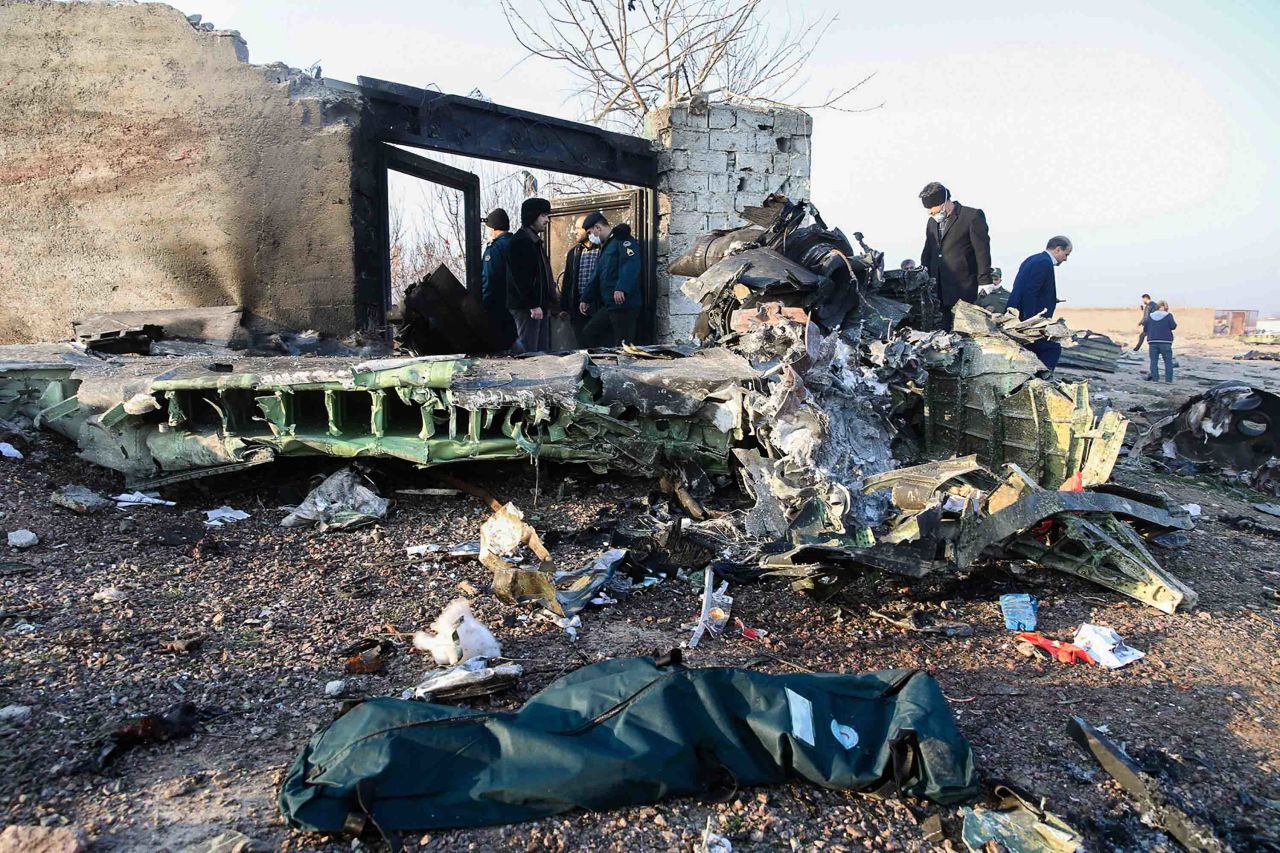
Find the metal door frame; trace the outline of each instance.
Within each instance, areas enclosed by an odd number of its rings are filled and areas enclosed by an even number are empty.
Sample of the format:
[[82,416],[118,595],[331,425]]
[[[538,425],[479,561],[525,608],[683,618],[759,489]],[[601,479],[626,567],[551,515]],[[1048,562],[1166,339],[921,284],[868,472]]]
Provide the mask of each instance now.
[[361,147],[372,143],[376,173],[374,183],[382,293],[376,298],[358,298],[358,302],[381,306],[383,316],[365,318],[371,326],[382,326],[391,303],[387,172],[388,168],[464,191],[466,287],[479,293],[482,260],[479,179],[472,173],[410,154],[397,146],[431,150],[627,184],[643,192],[643,220],[648,224],[647,248],[653,310],[641,318],[640,339],[652,341],[657,310],[658,158],[650,140],[543,114],[516,109],[481,99],[466,97],[360,76],[355,84],[324,78],[327,87],[359,95],[363,100]]
[[391,272],[388,171],[394,171],[460,191],[463,195],[465,283],[468,290],[479,293],[482,259],[481,252],[480,185],[478,175],[403,150],[382,141],[377,147],[379,208],[378,212],[382,291],[381,298],[384,314],[390,309],[391,290]]

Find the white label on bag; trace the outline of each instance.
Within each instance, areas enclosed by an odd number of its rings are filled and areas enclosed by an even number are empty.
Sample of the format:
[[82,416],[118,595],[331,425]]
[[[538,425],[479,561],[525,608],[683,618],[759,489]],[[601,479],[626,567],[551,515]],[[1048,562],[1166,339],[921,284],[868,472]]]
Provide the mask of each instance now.
[[796,693],[789,688],[785,688],[790,712],[792,734],[799,740],[811,746],[815,746],[815,737],[812,704],[808,699]]
[[859,737],[855,729],[850,726],[842,724],[837,721],[833,718],[831,722],[831,729],[834,736],[844,749],[850,750],[857,746],[859,741]]

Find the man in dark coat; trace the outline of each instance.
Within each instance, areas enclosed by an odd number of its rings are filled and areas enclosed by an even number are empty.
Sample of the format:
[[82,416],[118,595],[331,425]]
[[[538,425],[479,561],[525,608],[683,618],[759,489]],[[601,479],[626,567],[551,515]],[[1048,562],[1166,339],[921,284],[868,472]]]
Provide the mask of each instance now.
[[552,274],[543,249],[542,235],[550,222],[550,203],[545,199],[533,197],[525,200],[521,207],[521,227],[512,238],[508,251],[508,265],[507,308],[515,324],[517,334],[514,349],[519,353],[548,351],[550,347],[550,315],[557,310]]
[[[567,252],[561,282],[559,303],[563,309],[571,310],[570,324],[581,346],[583,330],[590,317],[575,309],[583,302],[582,295],[597,265],[604,239],[607,235],[608,221],[602,212],[595,211],[585,216],[579,223],[577,241]],[[606,232],[602,235],[596,226],[602,224]]]
[[987,221],[982,210],[966,207],[952,200],[950,191],[939,182],[931,182],[918,194],[930,217],[926,227],[926,237],[920,263],[937,283],[937,290],[947,329],[951,326],[951,310],[958,301],[976,303],[979,285],[991,285],[991,254]]
[[[1053,317],[1057,305],[1056,280],[1055,268],[1067,260],[1072,251],[1071,241],[1064,236],[1056,236],[1049,239],[1045,251],[1037,253],[1023,261],[1016,276],[1006,309],[1017,311],[1020,320],[1026,320],[1041,314],[1046,317]],[[1062,347],[1057,341],[1040,340],[1027,345],[1028,349],[1037,355],[1049,371],[1054,370],[1060,358]]]
[[1150,295],[1144,293],[1141,297],[1141,308],[1142,316],[1138,327],[1140,331],[1140,335],[1137,342],[1132,351],[1139,351],[1147,337],[1147,323],[1152,312],[1156,309],[1156,305],[1152,300]]
[[516,338],[515,324],[507,308],[506,298],[508,271],[507,256],[510,242],[512,238],[508,213],[503,208],[496,208],[483,220],[490,231],[490,242],[483,255],[481,301],[489,318],[495,341],[499,350],[508,349]]
[[642,278],[643,264],[639,243],[633,236],[629,224],[622,223],[609,230],[607,222],[602,218],[592,226],[599,235],[607,234],[595,271],[585,287],[578,309],[585,316],[593,305],[603,306],[603,310],[597,310],[583,331],[583,344],[588,347],[617,346],[624,342],[634,343],[640,311],[643,306]]

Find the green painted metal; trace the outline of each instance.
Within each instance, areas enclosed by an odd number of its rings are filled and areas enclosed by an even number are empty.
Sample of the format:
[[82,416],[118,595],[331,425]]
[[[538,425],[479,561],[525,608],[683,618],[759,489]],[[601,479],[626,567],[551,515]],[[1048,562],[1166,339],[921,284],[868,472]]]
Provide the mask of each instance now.
[[[282,456],[379,457],[399,459],[422,467],[472,460],[556,459],[647,475],[672,462],[693,461],[709,471],[726,473],[733,436],[718,430],[710,420],[626,411],[601,399],[602,386],[592,371],[606,370],[583,355],[576,360],[544,356],[551,372],[545,390],[527,361],[460,359],[392,360],[354,364],[340,359],[245,359],[234,365],[210,365],[194,360],[145,359],[70,365],[58,370],[50,363],[0,357],[0,406],[35,417],[77,442],[85,459],[123,472],[130,481],[152,482],[242,469],[248,460]],[[130,415],[121,396],[133,400],[137,391],[120,377],[142,374],[137,383],[157,401],[152,411]],[[137,366],[157,368],[150,377]]]

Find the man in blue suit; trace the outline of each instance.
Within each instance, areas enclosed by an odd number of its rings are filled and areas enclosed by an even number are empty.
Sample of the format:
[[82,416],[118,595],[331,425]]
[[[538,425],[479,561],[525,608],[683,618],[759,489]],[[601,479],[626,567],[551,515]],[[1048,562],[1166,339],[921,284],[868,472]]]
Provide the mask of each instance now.
[[[1007,309],[1017,311],[1020,320],[1026,320],[1042,313],[1046,317],[1053,317],[1057,303],[1055,267],[1065,262],[1072,252],[1072,242],[1065,236],[1054,236],[1048,240],[1045,251],[1032,256],[1022,262],[1014,282]],[[1061,345],[1055,341],[1041,340],[1028,345],[1028,349],[1035,353],[1051,372],[1056,366],[1061,354]]]

